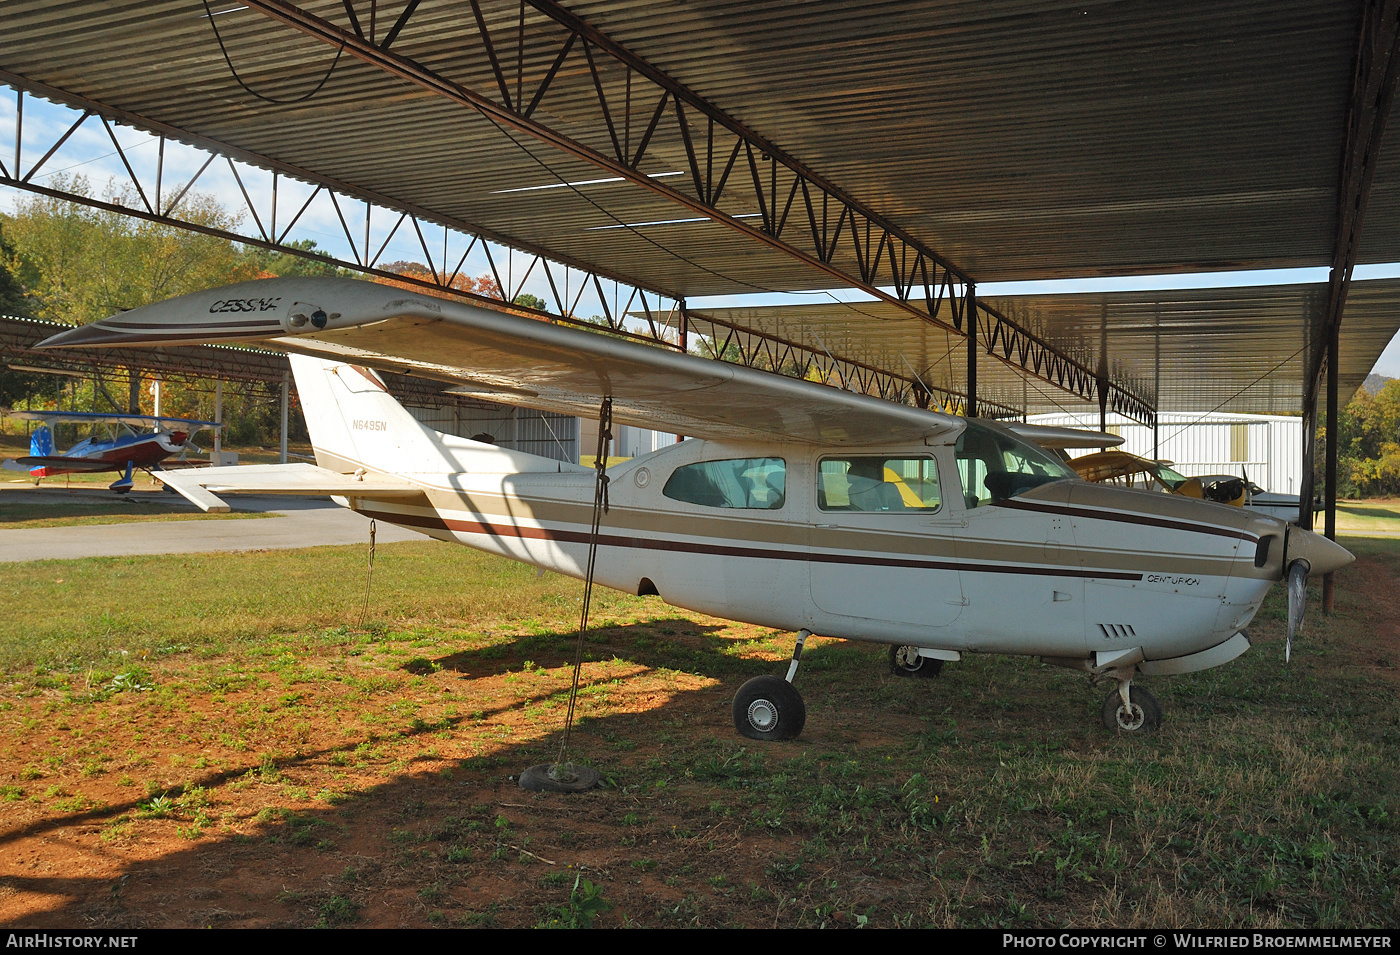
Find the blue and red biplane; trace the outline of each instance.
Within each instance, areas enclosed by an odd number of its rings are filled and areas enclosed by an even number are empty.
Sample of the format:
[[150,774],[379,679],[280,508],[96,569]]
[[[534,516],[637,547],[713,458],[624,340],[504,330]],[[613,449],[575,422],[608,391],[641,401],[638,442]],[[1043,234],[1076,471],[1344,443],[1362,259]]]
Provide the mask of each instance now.
[[[42,422],[31,435],[30,455],[3,463],[9,470],[25,470],[36,479],[62,474],[113,471],[123,475],[109,487],[119,494],[132,490],[134,469],[148,470],[174,455],[182,455],[191,448],[190,436],[199,430],[223,426],[212,421],[134,414],[23,411],[13,413],[14,417]],[[56,453],[51,426],[66,423],[106,425],[107,435],[86,438],[62,453]]]

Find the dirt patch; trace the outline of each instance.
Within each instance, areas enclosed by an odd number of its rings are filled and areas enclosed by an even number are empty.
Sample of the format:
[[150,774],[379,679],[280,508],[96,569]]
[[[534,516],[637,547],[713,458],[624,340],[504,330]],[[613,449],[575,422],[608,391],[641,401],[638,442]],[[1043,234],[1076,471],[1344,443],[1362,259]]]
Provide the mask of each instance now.
[[1289,668],[1282,667],[1280,587],[1251,631],[1256,648],[1228,667],[1154,683],[1169,715],[1161,735],[1143,740],[1109,737],[1097,720],[1102,693],[1075,674],[1026,661],[967,657],[934,681],[892,677],[879,647],[813,639],[799,679],[810,717],[799,741],[757,744],[735,737],[728,712],[735,689],[752,675],[783,672],[791,637],[648,604],[646,614],[590,632],[573,754],[603,772],[605,786],[577,797],[523,792],[513,780],[525,767],[555,759],[573,652],[567,633],[527,623],[503,633],[349,630],[277,633],[234,650],[189,651],[138,661],[118,675],[25,674],[0,690],[0,917],[10,927],[534,926],[538,925],[812,927],[820,926],[1303,925],[1394,924],[1399,861],[1389,809],[1400,728],[1393,706],[1394,667],[1377,661],[1400,658],[1400,570],[1389,552],[1364,554],[1340,579],[1338,616],[1314,614]]

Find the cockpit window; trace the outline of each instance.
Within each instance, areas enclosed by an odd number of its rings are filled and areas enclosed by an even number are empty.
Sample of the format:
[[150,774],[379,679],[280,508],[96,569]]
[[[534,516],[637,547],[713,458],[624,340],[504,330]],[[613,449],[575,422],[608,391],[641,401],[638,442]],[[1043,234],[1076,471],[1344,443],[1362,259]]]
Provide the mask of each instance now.
[[711,507],[775,510],[782,507],[785,497],[785,460],[778,458],[751,458],[703,462],[679,467],[671,475],[663,489],[663,495],[677,501]]
[[821,510],[866,512],[907,511],[930,513],[938,508],[941,502],[941,494],[935,462],[929,457],[855,456],[823,459],[820,463],[818,478],[818,505]]
[[1010,434],[969,422],[956,444],[955,452],[966,506],[972,508],[1006,499],[1046,483],[1075,477],[1075,473],[1043,450]]

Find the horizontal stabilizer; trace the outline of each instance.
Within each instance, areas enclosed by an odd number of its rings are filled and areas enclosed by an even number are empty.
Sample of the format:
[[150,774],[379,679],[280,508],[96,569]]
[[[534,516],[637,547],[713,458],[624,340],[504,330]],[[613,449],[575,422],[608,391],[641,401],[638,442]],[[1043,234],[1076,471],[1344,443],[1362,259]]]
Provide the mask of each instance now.
[[73,472],[97,472],[121,470],[125,463],[95,458],[72,457],[48,455],[44,456],[26,456],[15,459],[19,465],[29,468],[37,467],[58,468]]
[[231,510],[218,494],[255,494],[296,496],[391,497],[412,497],[423,493],[420,487],[404,480],[385,475],[361,473],[345,474],[305,463],[197,468],[155,472],[154,476],[205,511],[222,513]]

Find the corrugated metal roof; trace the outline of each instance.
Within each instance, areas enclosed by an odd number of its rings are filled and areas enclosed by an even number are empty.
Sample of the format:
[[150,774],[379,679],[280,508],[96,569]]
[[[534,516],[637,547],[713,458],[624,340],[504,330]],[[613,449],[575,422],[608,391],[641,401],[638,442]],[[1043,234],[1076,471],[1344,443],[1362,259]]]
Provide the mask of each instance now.
[[[1151,3],[764,3],[705,0],[670,1],[569,3],[570,9],[940,251],[982,281],[1118,272],[1326,263],[1331,251],[1336,182],[1358,14],[1357,3],[1231,2],[1188,11]],[[676,205],[617,182],[582,189],[612,216],[565,189],[501,195],[504,188],[597,178],[594,168],[533,143],[548,171],[483,118],[345,55],[322,90],[305,102],[278,107],[241,90],[225,63],[201,3],[184,0],[125,2],[6,0],[0,37],[0,67],[44,83],[646,278],[651,284],[687,294],[830,285],[830,279],[742,241],[712,222],[650,228],[648,237],[598,226],[679,218]],[[335,50],[265,16],[220,3],[217,21],[232,61],[249,88],[287,100],[311,91],[335,59]],[[424,0],[392,49],[472,89],[495,94],[495,77],[474,42],[478,31],[467,4]],[[554,82],[537,115],[585,144],[608,151],[608,131],[593,119],[596,96],[588,69],[575,58]],[[549,69],[564,33],[529,6],[522,74],[534,82]],[[483,0],[488,28],[514,71],[518,4]],[[652,145],[645,171],[661,174],[685,168],[679,137]],[[1400,244],[1382,227],[1362,246],[1365,261],[1400,259]],[[339,25],[347,22],[340,0],[299,4]],[[1386,173],[1372,218],[1388,224],[1393,210]],[[619,99],[624,71],[599,57],[599,68]],[[383,3],[380,32],[400,6]],[[691,192],[685,175],[669,183]]]
[[[1332,253],[1338,173],[1361,4],[1239,0],[1188,9],[1148,2],[762,2],[731,0],[569,0],[568,9],[983,281],[1328,263]],[[832,277],[626,182],[507,192],[600,178],[596,168],[356,59],[264,15],[221,0],[210,19],[201,0],[7,0],[0,9],[0,70],[345,182],[682,295],[828,287]],[[470,89],[500,99],[470,5],[454,0],[422,0],[392,50]],[[567,34],[531,4],[481,0],[483,17],[519,99],[548,72]],[[1245,337],[1219,331],[1223,322],[1256,331],[1264,320],[1298,320],[1296,299],[1266,304],[1250,289],[1230,319],[1226,294],[1190,293],[1174,303],[1182,315],[1201,302],[1219,321],[1184,325],[1219,359],[1250,373],[1259,369]],[[536,118],[596,151],[612,150],[588,64],[574,54],[541,102]],[[1400,149],[1382,157],[1361,249],[1361,261],[1400,261]],[[1138,362],[1132,322],[1144,320],[1135,297],[1107,297],[1115,360]],[[1362,354],[1400,317],[1374,302],[1375,329],[1358,320],[1354,299],[1343,331],[1346,353]],[[662,130],[639,168],[652,176],[686,169],[681,137]],[[846,328],[852,351],[879,351],[886,319],[867,318]],[[599,79],[615,107],[630,95],[626,69],[599,55]],[[1059,345],[1086,331],[1048,298],[1036,306],[1064,328],[1046,336]],[[349,29],[342,0],[303,0],[299,7]],[[941,332],[920,329],[920,360],[948,344]],[[652,100],[617,135],[635,148]],[[405,4],[376,4],[380,39]],[[690,175],[675,175],[666,184],[693,196]],[[1296,369],[1283,365],[1281,388],[1295,390]]]
[[[1107,329],[1109,367],[1120,378],[1141,382],[1149,396],[1160,379],[1159,410],[1186,412],[1215,411],[1259,413],[1294,413],[1301,407],[1304,348],[1322,321],[1328,287],[1320,284],[1176,291],[1050,295],[987,298],[988,304],[1056,343],[1090,367],[1098,367],[1103,328]],[[929,386],[961,392],[966,388],[966,341],[881,303],[833,304],[697,310],[720,321],[906,374],[916,372]],[[1393,335],[1400,310],[1400,280],[1353,282],[1348,298],[1344,340],[1340,355],[1339,390],[1343,404],[1356,391]],[[1088,405],[1040,382],[1026,380],[983,352],[979,359],[978,396],[1035,413],[1088,410]]]

